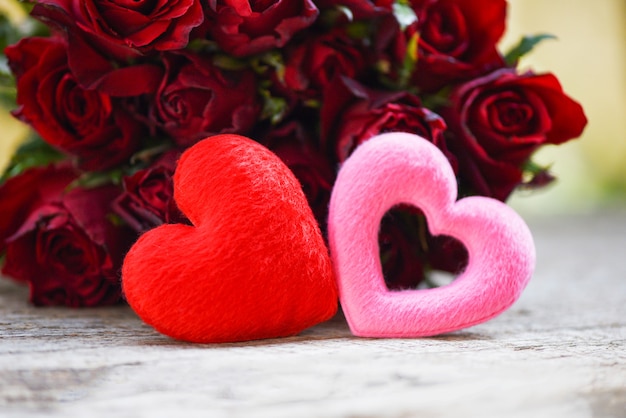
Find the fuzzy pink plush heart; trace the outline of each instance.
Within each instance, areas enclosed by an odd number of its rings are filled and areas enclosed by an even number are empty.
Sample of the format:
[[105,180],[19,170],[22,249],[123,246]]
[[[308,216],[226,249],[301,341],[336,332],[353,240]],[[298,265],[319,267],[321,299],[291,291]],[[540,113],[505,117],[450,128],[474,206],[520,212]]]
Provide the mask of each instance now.
[[[430,336],[462,329],[489,320],[509,308],[519,297],[532,275],[535,262],[535,249],[531,233],[522,219],[504,203],[486,197],[468,197],[457,201],[457,186],[453,171],[444,155],[433,144],[418,136],[406,133],[387,133],[371,139],[359,147],[342,167],[332,193],[329,217],[329,241],[338,283],[341,303],[350,328],[355,335],[366,337],[411,337]],[[391,291],[386,287],[379,258],[378,231],[381,219],[390,208],[401,203],[410,204],[420,208],[426,215],[432,234],[453,236],[465,245],[469,254],[469,265],[451,284],[435,289]]]

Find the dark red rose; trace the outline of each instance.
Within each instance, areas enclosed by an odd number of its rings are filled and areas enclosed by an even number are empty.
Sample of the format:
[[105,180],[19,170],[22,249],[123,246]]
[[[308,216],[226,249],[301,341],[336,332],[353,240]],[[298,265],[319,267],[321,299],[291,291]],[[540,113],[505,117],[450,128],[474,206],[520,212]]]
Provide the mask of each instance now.
[[324,34],[309,36],[286,52],[284,81],[287,88],[300,93],[305,98],[312,98],[319,99],[322,91],[335,77],[342,76],[355,79],[361,76],[367,67],[368,61],[366,50],[361,41],[348,36],[345,27],[339,27]]
[[183,223],[185,218],[176,205],[173,194],[173,177],[179,152],[175,151],[170,151],[160,158],[149,168],[141,170],[123,180],[124,191],[114,202],[112,206],[114,212],[118,215],[134,230],[141,233],[165,223]]
[[24,184],[30,192],[29,204],[12,206],[13,210],[27,208],[28,212],[3,213],[19,227],[11,236],[3,237],[3,245],[6,250],[6,258],[2,273],[15,279],[30,284],[30,301],[36,305],[96,306],[117,303],[120,299],[121,292],[118,273],[124,252],[128,249],[132,236],[127,229],[115,226],[108,218],[108,207],[111,201],[120,191],[114,186],[104,186],[92,189],[75,188],[67,192],[61,191],[53,197],[52,192],[58,189],[61,179],[68,180],[69,169],[51,167],[44,169],[35,169],[11,180],[0,188],[1,206],[12,208],[3,199],[12,200],[5,188],[11,189],[16,184]]
[[440,271],[458,275],[466,268],[468,260],[468,254],[464,245],[456,239],[448,236],[434,236],[430,233],[427,220],[424,214],[420,209],[406,205],[399,205],[388,211],[382,219],[379,234],[379,242],[381,261],[386,284],[390,290],[414,289],[421,285],[430,273],[434,271]]
[[124,109],[119,100],[97,91],[83,89],[69,70],[67,62],[66,45],[59,37],[48,38],[26,38],[5,50],[11,67],[17,78],[17,102],[19,106],[14,115],[34,128],[46,142],[78,158],[81,167],[88,170],[99,170],[112,167],[126,160],[136,149],[144,130],[141,124],[133,119]]
[[431,141],[447,156],[455,169],[457,163],[447,149],[443,134],[446,126],[442,118],[422,106],[418,97],[408,92],[396,92],[373,90],[360,85],[353,80],[341,79],[333,83],[328,89],[321,112],[322,137],[327,146],[332,147],[338,161],[344,161],[358,145],[378,134],[388,132],[406,132],[416,134]]
[[432,236],[429,231],[427,236],[428,248],[426,257],[429,270],[436,270],[450,273],[454,275],[458,275],[462,273],[468,265],[469,257],[467,250],[463,244],[455,238],[448,236]]
[[417,66],[413,74],[412,81],[421,91],[433,92],[448,84],[473,78],[504,66],[504,61],[497,49],[497,43],[504,33],[506,16],[506,0],[410,0],[417,19],[401,32],[398,22],[386,21],[386,27],[382,27],[378,48],[387,45],[386,52],[389,56],[383,60],[390,61],[396,73],[391,75],[398,76],[397,72],[403,65],[410,39],[417,36],[419,40],[418,49]]
[[512,69],[503,69],[461,85],[451,92],[450,106],[442,111],[452,135],[447,144],[459,160],[461,186],[466,187],[472,193],[488,196],[504,201],[522,181],[523,166],[536,149],[545,144],[560,144],[581,135],[587,122],[583,108],[564,93],[556,77],[551,74],[538,75],[531,73],[519,75]]
[[[154,92],[162,76],[162,70],[158,65],[142,60],[142,54],[124,43],[120,44],[108,42],[92,35],[84,30],[74,17],[70,16],[67,11],[56,6],[40,3],[35,5],[31,13],[35,17],[47,24],[55,33],[63,35],[67,45],[67,60],[69,68],[79,84],[84,88],[90,90],[96,89],[102,93],[118,97],[130,97]],[[66,8],[73,8],[67,3],[63,2]]]
[[153,103],[153,120],[181,146],[188,146],[208,136],[223,133],[247,134],[257,121],[261,108],[257,92],[257,87],[254,73],[248,70],[234,71],[223,70],[214,65],[210,57],[201,56],[188,51],[164,56],[166,72]]
[[352,18],[356,20],[367,19],[391,13],[394,0],[315,0],[315,2],[320,9],[331,9],[340,6],[348,8],[352,14]]
[[275,0],[271,1],[261,0],[209,0],[206,23],[210,38],[215,40],[224,51],[235,56],[247,56],[261,53],[274,48],[282,48],[298,32],[313,24],[320,12],[311,0]]
[[[119,0],[40,0],[35,14],[45,20],[66,26],[68,22],[74,22],[75,26],[89,39],[91,44],[97,45],[99,50],[110,56],[133,54],[128,49],[142,52],[174,50],[185,48],[188,44],[190,32],[205,20],[200,0],[182,0],[160,1],[138,0],[133,1]],[[61,19],[60,11],[68,17]]]
[[325,231],[329,201],[335,174],[327,158],[322,155],[314,144],[313,139],[307,134],[308,130],[299,123],[292,121],[276,128],[266,135],[261,142],[271,150],[289,167],[301,184],[310,206],[321,228]]
[[497,43],[505,32],[507,4],[505,0],[441,0],[434,2],[430,0],[414,0],[415,7],[420,20],[417,24],[419,28],[419,50],[417,71],[413,80],[425,90],[433,90],[452,81],[465,80],[503,66],[503,60],[497,49]]
[[77,176],[76,170],[66,165],[58,167],[39,167],[28,170],[18,176],[12,177],[0,186],[0,206],[4,214],[0,217],[0,254],[4,252],[6,240],[18,230],[32,211],[39,206],[55,200]]
[[393,290],[415,289],[422,283],[425,277],[425,266],[419,233],[424,225],[420,225],[417,211],[411,208],[396,208],[388,212],[381,221],[378,238],[380,255],[383,274],[388,289]]

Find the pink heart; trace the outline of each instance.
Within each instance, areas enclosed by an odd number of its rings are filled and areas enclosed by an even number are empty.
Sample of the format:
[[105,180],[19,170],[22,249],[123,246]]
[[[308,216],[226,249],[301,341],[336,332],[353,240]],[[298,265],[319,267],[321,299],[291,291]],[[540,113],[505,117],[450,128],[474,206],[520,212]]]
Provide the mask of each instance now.
[[[341,168],[332,193],[329,217],[329,242],[338,282],[341,303],[350,328],[355,335],[366,337],[411,337],[430,336],[457,330],[484,322],[502,313],[518,299],[531,277],[535,262],[535,248],[530,230],[515,211],[503,203],[486,197],[469,197],[456,201],[457,187],[454,173],[446,158],[433,144],[418,136],[406,133],[388,133],[372,138],[358,148]],[[386,287],[379,258],[378,231],[382,217],[390,208],[401,203],[411,204],[421,209],[426,215],[432,234],[453,236],[465,245],[469,254],[469,265],[451,284],[435,289],[391,291]]]

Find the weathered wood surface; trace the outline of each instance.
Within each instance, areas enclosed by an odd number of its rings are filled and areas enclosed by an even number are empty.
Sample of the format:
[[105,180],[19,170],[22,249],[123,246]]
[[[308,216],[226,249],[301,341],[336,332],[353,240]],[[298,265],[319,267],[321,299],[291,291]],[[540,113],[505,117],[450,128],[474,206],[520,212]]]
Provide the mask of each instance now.
[[427,339],[364,339],[352,337],[341,317],[292,338],[230,345],[193,345],[173,341],[154,332],[124,307],[91,310],[39,309],[26,305],[27,290],[7,281],[0,282],[0,417],[231,417],[547,417],[626,417],[626,213],[540,219],[530,222],[538,249],[538,263],[535,276],[520,301],[499,318],[464,331]]

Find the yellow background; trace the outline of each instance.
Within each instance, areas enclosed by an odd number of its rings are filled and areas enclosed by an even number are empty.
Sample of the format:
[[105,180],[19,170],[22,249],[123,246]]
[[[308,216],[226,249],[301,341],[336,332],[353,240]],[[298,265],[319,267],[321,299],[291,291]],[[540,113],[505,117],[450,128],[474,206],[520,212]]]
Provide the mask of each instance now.
[[[2,172],[20,139],[26,135],[27,131],[26,127],[12,118],[9,114],[7,110],[0,108],[0,172]],[[14,22],[21,22],[27,17],[19,5],[17,5],[15,0],[0,0],[0,14],[7,16]]]
[[515,42],[522,34],[551,33],[559,38],[555,41],[544,41],[521,65],[540,71],[551,71],[558,76],[568,94],[583,104],[590,123],[581,138],[557,147],[546,148],[538,154],[536,159],[543,163],[550,164],[560,180],[553,186],[529,196],[518,192],[510,202],[518,209],[535,213],[582,211],[591,210],[600,206],[623,204],[626,200],[626,0],[510,0],[509,5],[509,26],[502,48]]
[[[509,203],[524,213],[547,213],[591,210],[601,205],[626,202],[626,0],[510,0],[508,30],[501,47],[505,51],[524,34],[549,33],[556,35],[558,40],[544,41],[521,65],[539,71],[551,71],[559,77],[567,93],[582,103],[589,119],[589,124],[582,138],[560,146],[547,148],[538,153],[536,160],[545,164],[551,164],[559,179],[557,183],[545,190],[531,193],[517,193]],[[5,110],[0,115],[0,169],[4,166],[16,144],[16,139],[24,135],[24,127],[12,120]],[[0,8],[9,0],[0,0]]]

